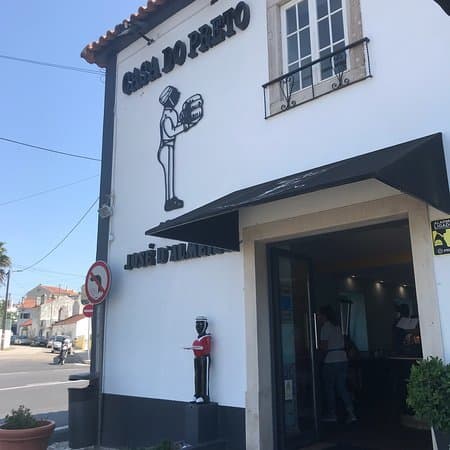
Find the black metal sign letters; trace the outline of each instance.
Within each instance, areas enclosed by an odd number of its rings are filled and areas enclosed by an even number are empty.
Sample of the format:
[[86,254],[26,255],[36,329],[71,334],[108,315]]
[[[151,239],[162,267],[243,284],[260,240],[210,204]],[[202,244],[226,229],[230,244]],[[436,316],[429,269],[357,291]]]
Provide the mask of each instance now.
[[164,206],[165,212],[184,207],[184,202],[175,195],[175,151],[176,137],[180,134],[186,132],[196,125],[203,118],[203,99],[200,94],[196,94],[187,99],[183,104],[180,115],[175,109],[180,97],[180,93],[178,89],[172,86],[169,86],[164,89],[159,98],[159,102],[163,105],[163,111],[160,122],[160,143],[157,154],[157,158],[163,169],[165,186],[165,202]]
[[127,261],[123,268],[126,270],[132,270],[138,268],[153,266],[160,264],[166,264],[169,262],[175,262],[198,258],[227,253],[229,251],[215,247],[190,243],[181,243],[169,246],[155,248],[155,244],[149,244],[149,250],[139,252],[130,254],[127,255]]
[[249,26],[251,15],[249,6],[246,2],[240,1],[235,8],[230,8],[222,14],[212,19],[209,24],[205,24],[188,34],[188,46],[184,41],[179,40],[171,47],[167,47],[162,51],[163,61],[162,70],[160,65],[160,61],[156,56],[152,57],[150,61],[144,61],[140,67],[125,73],[122,82],[122,89],[125,94],[130,95],[150,83],[158,79],[162,76],[162,72],[166,74],[171,72],[177,65],[182,66],[186,61],[187,57],[193,59],[199,56],[199,52],[204,53],[236,34],[236,29],[244,30]]

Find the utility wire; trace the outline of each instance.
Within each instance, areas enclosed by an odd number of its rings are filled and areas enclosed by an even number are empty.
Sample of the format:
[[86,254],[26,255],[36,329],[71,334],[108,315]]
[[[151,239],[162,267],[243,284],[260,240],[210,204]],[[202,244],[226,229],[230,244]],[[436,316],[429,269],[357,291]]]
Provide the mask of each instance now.
[[96,199],[88,209],[72,228],[60,242],[54,247],[45,255],[37,261],[34,263],[22,269],[14,271],[17,272],[24,272],[34,267],[40,263],[53,253],[75,230],[81,223],[96,204],[99,199],[99,197],[96,198]]
[[0,58],[15,61],[32,64],[60,69],[67,70],[97,75],[104,75],[103,71],[88,69],[70,66],[63,65],[34,60],[16,57],[0,54]]
[[[86,276],[85,275],[69,273],[55,271],[44,269],[31,268],[33,269],[29,269],[34,272],[47,273],[51,274],[62,275],[80,278],[84,278]],[[23,268],[25,268],[25,266],[18,265],[14,266],[18,268],[18,269]]]
[[0,202],[0,207],[3,206],[10,204],[15,203],[32,198],[49,193],[75,185],[96,178],[100,175],[96,175],[86,178],[84,178],[80,180],[67,184],[58,186],[54,188],[27,195],[23,197],[11,200],[1,203]]
[[87,156],[74,154],[60,151],[30,144],[2,137],[0,137],[0,141],[17,144],[27,147],[35,149],[67,156],[83,159],[95,161],[101,161],[101,159],[89,157]]

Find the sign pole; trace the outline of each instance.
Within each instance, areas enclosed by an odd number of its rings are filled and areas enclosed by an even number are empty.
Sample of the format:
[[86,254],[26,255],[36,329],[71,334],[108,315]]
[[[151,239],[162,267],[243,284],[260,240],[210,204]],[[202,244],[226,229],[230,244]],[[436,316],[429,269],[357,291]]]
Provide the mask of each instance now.
[[88,360],[90,360],[90,340],[91,320],[93,319],[89,318],[88,319],[88,328],[87,345],[87,352]]
[[2,351],[5,349],[6,331],[7,313],[8,307],[9,287],[11,270],[10,269],[7,273],[7,281],[5,298],[4,307],[4,311],[2,325],[2,334],[1,339],[0,350]]

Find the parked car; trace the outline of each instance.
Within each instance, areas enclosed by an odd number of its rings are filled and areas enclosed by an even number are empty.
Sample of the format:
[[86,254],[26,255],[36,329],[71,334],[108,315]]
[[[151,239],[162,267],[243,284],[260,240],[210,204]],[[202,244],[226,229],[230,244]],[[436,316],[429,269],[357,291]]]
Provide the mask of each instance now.
[[55,339],[56,336],[51,336],[50,338],[49,336],[46,347],[52,349],[53,347],[53,343]]
[[17,336],[14,342],[14,344],[19,345],[30,345],[32,341],[32,339],[27,336]]
[[72,353],[72,340],[69,336],[61,335],[57,335],[53,341],[52,352],[60,352],[62,344],[66,338],[68,341],[68,346],[69,354]]
[[10,339],[10,345],[16,344],[15,343],[15,342],[18,337],[17,335],[12,335]]
[[40,336],[38,336],[32,339],[31,346],[37,346],[46,347],[47,345],[48,340],[46,337]]

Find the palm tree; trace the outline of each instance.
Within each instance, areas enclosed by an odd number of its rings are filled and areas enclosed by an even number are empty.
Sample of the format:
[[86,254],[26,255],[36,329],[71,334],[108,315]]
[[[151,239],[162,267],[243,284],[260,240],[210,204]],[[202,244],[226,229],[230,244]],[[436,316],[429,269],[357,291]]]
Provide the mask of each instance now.
[[4,242],[0,242],[0,284],[3,284],[6,276],[6,271],[5,269],[9,267],[11,265],[11,261],[9,257],[7,256],[6,251],[5,244]]

